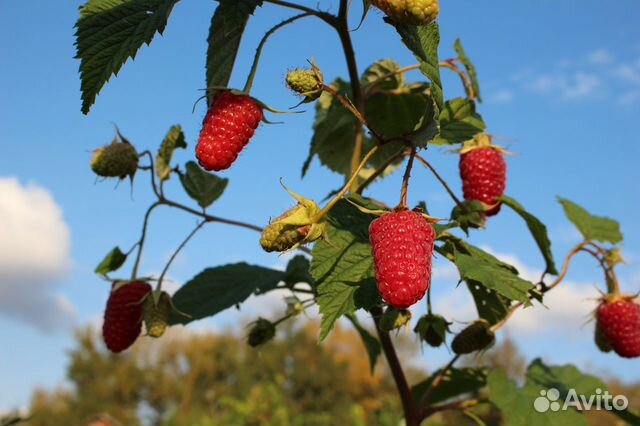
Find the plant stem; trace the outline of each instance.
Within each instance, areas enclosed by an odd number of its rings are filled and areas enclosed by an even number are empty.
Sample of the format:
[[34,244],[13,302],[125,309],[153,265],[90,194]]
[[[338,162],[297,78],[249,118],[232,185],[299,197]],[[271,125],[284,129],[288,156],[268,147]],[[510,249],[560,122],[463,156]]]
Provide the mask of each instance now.
[[162,203],[157,201],[150,205],[146,212],[143,220],[143,224],[140,238],[137,244],[138,249],[131,276],[132,280],[136,278],[138,271],[145,240],[148,226],[148,222],[152,211]]
[[460,208],[464,208],[462,203],[451,189],[444,179],[443,179],[431,164],[427,160],[420,156],[421,155],[416,154],[416,158],[427,168],[432,172],[445,189],[449,195]]
[[359,163],[356,167],[352,175],[349,180],[344,186],[332,199],[317,215],[313,220],[318,220],[326,216],[331,209],[349,190],[357,179],[359,173],[361,169],[365,166],[367,162],[378,150],[380,146],[377,145],[373,147]]
[[323,85],[323,90],[329,92],[335,97],[354,115],[361,125],[367,127],[371,133],[378,141],[381,145],[387,142],[379,133],[372,129],[362,114],[357,110],[353,104],[333,88],[327,85]]
[[[442,368],[432,382],[430,386],[423,395],[417,407],[426,407],[430,399],[432,394],[442,381],[444,377],[448,370],[452,368],[455,363],[460,357],[460,355],[455,355],[449,362],[446,366]],[[427,408],[421,409],[421,420],[425,419],[430,414]]]
[[[390,157],[379,167],[362,183],[359,186],[354,193],[360,194],[377,178],[393,163],[399,158],[406,154],[404,149],[401,149],[397,153]],[[406,151],[407,152],[411,151]]]
[[456,65],[455,64],[455,59],[447,59],[449,60],[441,61],[439,64],[440,67],[450,69],[459,75],[463,84],[468,99],[473,100],[477,97],[473,89],[473,86],[467,74]]
[[321,19],[330,25],[335,27],[336,23],[336,17],[328,13],[313,9],[306,6],[301,5],[291,2],[283,0],[264,0],[264,2],[289,8],[294,9],[308,13]]
[[185,247],[188,242],[202,227],[208,221],[203,220],[193,229],[177,248],[172,255],[165,266],[160,276],[156,285],[156,290],[160,290],[162,287],[162,282],[170,266],[177,256],[181,250]]
[[405,171],[401,187],[401,193],[400,202],[399,206],[403,208],[408,208],[407,198],[408,196],[408,186],[410,178],[411,171],[416,153],[416,146],[412,147],[408,162]]
[[419,426],[420,422],[419,415],[412,394],[393,344],[390,338],[389,333],[383,330],[379,326],[379,322],[376,318],[382,311],[374,313],[374,321],[379,339],[397,388],[401,399],[406,426]]

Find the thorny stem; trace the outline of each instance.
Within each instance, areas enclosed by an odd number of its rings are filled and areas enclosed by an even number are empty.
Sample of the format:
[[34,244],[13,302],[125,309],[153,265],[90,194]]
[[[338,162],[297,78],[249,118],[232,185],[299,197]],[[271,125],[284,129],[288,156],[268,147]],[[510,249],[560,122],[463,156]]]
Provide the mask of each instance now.
[[161,204],[159,201],[157,201],[150,205],[146,212],[143,220],[143,224],[140,238],[137,244],[138,248],[136,257],[134,265],[132,270],[131,279],[135,279],[137,275],[139,266],[140,263],[148,226],[148,222],[152,211]]
[[411,150],[411,154],[409,155],[409,159],[405,171],[401,187],[400,207],[407,208],[408,186],[410,178],[412,166],[413,166],[414,159],[416,155],[416,147],[414,146]]
[[425,159],[419,155],[416,154],[416,159],[420,162],[434,174],[434,175],[442,185],[450,196],[459,207],[464,208],[462,203],[455,194],[443,178],[439,174],[431,164]]
[[186,245],[189,241],[202,227],[207,221],[203,220],[193,229],[177,248],[172,255],[165,266],[160,276],[156,285],[156,290],[160,290],[162,287],[162,283],[165,276],[170,266],[175,259],[179,253]]

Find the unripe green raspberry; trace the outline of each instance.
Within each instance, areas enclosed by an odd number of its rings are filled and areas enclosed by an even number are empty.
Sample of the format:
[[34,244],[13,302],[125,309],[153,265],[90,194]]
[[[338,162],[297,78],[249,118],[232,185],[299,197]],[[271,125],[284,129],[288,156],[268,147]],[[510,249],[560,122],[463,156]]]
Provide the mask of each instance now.
[[93,152],[93,156],[90,164],[92,169],[98,176],[107,177],[116,177],[122,179],[135,174],[138,166],[138,155],[134,147],[130,144],[126,142],[118,142],[117,139],[110,144],[97,149]]
[[288,72],[285,79],[286,83],[290,89],[300,95],[305,97],[305,101],[312,101],[320,97],[323,91],[324,84],[323,75],[321,71],[312,60],[311,63],[312,69],[296,69]]
[[392,20],[398,23],[413,25],[424,25],[433,21],[437,18],[439,11],[439,5],[438,0],[372,0],[372,4],[380,9]]
[[446,319],[440,315],[434,314],[427,314],[420,318],[414,330],[419,336],[422,341],[424,341],[433,347],[438,347],[444,343],[446,337],[446,333],[450,332],[449,327],[450,323],[446,321]]
[[148,295],[145,299],[143,306],[143,318],[148,335],[155,338],[161,337],[167,329],[173,309],[171,298],[166,292],[161,292],[157,300],[157,302],[153,294]]
[[453,340],[451,346],[454,353],[459,354],[467,354],[486,349],[495,343],[495,336],[488,322],[482,319],[473,322],[459,333]]
[[314,241],[324,236],[326,231],[326,224],[324,220],[319,217],[321,211],[319,207],[313,200],[305,198],[294,193],[285,187],[285,188],[298,202],[298,204],[279,216],[268,225],[264,229],[260,239],[260,243],[263,249],[268,252],[276,251],[283,252],[296,248],[302,244]]
[[274,324],[270,321],[262,318],[258,318],[253,324],[252,328],[249,332],[247,342],[252,347],[257,347],[262,345],[266,343],[274,337],[276,329]]
[[386,310],[380,319],[379,325],[382,330],[389,331],[400,328],[409,323],[412,315],[410,311],[406,309],[398,309],[390,306]]

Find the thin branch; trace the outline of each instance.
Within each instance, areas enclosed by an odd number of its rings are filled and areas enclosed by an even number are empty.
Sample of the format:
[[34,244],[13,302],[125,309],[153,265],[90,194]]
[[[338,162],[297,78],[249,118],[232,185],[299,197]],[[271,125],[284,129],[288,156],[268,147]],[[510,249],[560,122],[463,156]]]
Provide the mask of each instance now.
[[439,63],[439,66],[443,68],[447,68],[453,71],[458,74],[461,79],[464,88],[467,95],[468,99],[472,100],[476,98],[476,95],[474,91],[473,86],[467,74],[456,65],[455,64],[455,59],[449,59]]
[[[418,405],[420,407],[426,407],[430,399],[432,394],[442,381],[447,371],[451,369],[455,363],[461,356],[458,354],[453,357],[445,367],[441,369],[437,375],[432,382],[431,385],[423,395]],[[428,414],[428,410],[423,408],[421,419],[425,419]]]
[[408,186],[409,182],[414,159],[416,155],[416,147],[412,147],[408,162],[405,171],[402,182],[401,189],[400,206],[407,208]]
[[460,208],[463,208],[463,204],[458,198],[446,182],[429,162],[419,155],[416,155],[416,159],[432,172],[448,193],[450,196]]
[[150,177],[151,181],[152,189],[155,195],[159,198],[163,197],[162,196],[157,186],[155,178],[156,176],[154,164],[154,160],[153,155],[150,151],[146,150],[139,154],[139,158],[145,155],[149,156],[150,164],[147,169],[150,170]]
[[321,19],[330,25],[334,27],[336,26],[336,17],[328,13],[313,9],[303,5],[298,4],[283,0],[264,0],[264,2],[305,12],[317,17]]
[[146,212],[143,220],[143,224],[140,238],[137,244],[138,249],[131,276],[131,279],[135,279],[137,275],[139,266],[140,263],[148,226],[149,219],[152,211],[162,203],[159,200],[150,205]]
[[361,125],[367,127],[371,133],[378,141],[381,145],[386,143],[387,141],[369,125],[365,118],[351,102],[330,86],[324,84],[323,90],[330,93],[335,97],[354,115]]
[[161,289],[162,282],[170,266],[179,253],[186,245],[189,241],[202,227],[208,221],[203,220],[193,229],[177,248],[172,255],[165,266],[159,278],[156,286],[156,290]]
[[393,163],[399,158],[406,154],[406,152],[411,152],[403,150],[397,151],[397,153],[390,157],[379,167],[356,189],[355,193],[360,194],[377,178]]
[[388,79],[398,74],[399,74],[420,68],[421,64],[415,64],[399,68],[383,75],[367,85],[364,91],[365,98],[368,98],[372,93],[373,88]]

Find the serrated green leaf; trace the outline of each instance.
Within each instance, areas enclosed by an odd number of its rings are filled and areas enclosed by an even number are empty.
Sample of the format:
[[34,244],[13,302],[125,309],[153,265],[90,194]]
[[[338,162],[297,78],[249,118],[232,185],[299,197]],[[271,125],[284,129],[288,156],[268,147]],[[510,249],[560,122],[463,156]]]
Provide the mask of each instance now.
[[573,426],[585,426],[589,424],[584,417],[573,409],[566,410],[539,412],[534,409],[534,401],[541,396],[540,391],[544,389],[538,385],[528,381],[523,387],[519,388],[515,381],[509,378],[503,370],[494,370],[488,375],[489,399],[500,410],[506,421],[511,426],[550,426],[554,425]]
[[368,240],[368,226],[373,217],[360,212],[357,208],[342,199],[333,209],[328,218],[328,241],[321,240],[317,242],[312,251],[311,274],[316,281],[318,295],[317,300],[322,317],[320,335],[320,340],[324,339],[332,329],[336,321],[343,315],[352,313],[361,308],[369,309],[378,299],[378,293],[375,284],[371,247]]
[[[284,278],[284,272],[248,264],[244,262],[206,269],[182,286],[173,296],[172,300],[178,312],[173,313],[171,324],[186,324],[193,321],[212,316],[226,309],[241,303],[254,293],[263,293],[276,287],[279,282]],[[179,313],[180,312],[189,315],[188,317]]]
[[197,202],[201,207],[206,208],[221,196],[225,189],[228,183],[228,179],[219,177],[214,174],[204,171],[194,162],[188,162],[186,165],[186,173],[180,175],[180,179],[183,186],[188,195]]
[[475,96],[479,102],[483,102],[480,93],[479,84],[475,67],[465,52],[461,42],[459,38],[454,42],[454,49],[456,52],[460,61],[464,66],[471,81],[472,88],[474,92]]
[[611,218],[593,215],[579,205],[565,198],[558,197],[558,201],[562,204],[565,213],[567,217],[577,228],[587,241],[592,241],[609,242],[613,244],[617,244],[623,240],[623,236],[620,230],[619,223]]
[[397,70],[400,66],[394,59],[381,59],[369,66],[363,73],[360,80],[364,92],[368,91],[372,83],[377,82],[375,86],[376,90],[394,90],[401,86],[405,85],[405,78],[404,73],[396,73],[391,76],[386,78],[382,81],[378,80]]
[[437,111],[442,111],[444,102],[440,72],[438,54],[438,47],[440,39],[439,28],[438,24],[434,21],[426,25],[420,26],[414,26],[403,24],[394,24],[404,43],[416,57],[421,65],[420,70],[432,83],[431,87],[432,95]]
[[380,343],[377,338],[371,335],[367,329],[362,326],[356,316],[352,314],[348,314],[347,316],[354,326],[362,339],[364,345],[368,355],[370,363],[370,370],[371,374],[374,374],[377,361],[378,358],[381,353],[381,347]]
[[117,74],[125,62],[130,58],[134,58],[139,48],[144,44],[150,44],[156,32],[162,34],[173,7],[178,0],[88,0],[80,9],[80,17],[76,23],[76,58],[81,60],[80,66],[82,101],[82,112],[87,115],[98,93],[111,76]]
[[474,101],[464,98],[455,98],[445,102],[439,117],[440,131],[438,135],[431,143],[439,145],[462,143],[474,137],[475,135],[484,131],[486,126],[481,116],[476,111]]
[[127,255],[121,251],[119,247],[116,247],[110,251],[95,269],[95,273],[98,274],[105,275],[120,268],[125,262],[127,258]]
[[229,82],[243,33],[249,18],[258,6],[262,5],[262,0],[219,0],[220,4],[217,8],[212,18],[209,33],[206,66],[206,79],[207,87],[219,86],[226,87]]
[[[559,366],[547,366],[539,359],[535,359],[528,367],[525,386],[520,388],[500,370],[495,370],[490,373],[488,382],[489,386],[489,398],[501,411],[510,425],[519,426],[545,426],[557,424],[575,426],[585,426],[590,423],[569,403],[565,409],[565,401],[572,403],[578,398],[583,408],[587,408],[581,395],[588,401],[591,397],[595,398],[599,389],[603,395],[608,388],[599,378],[583,373],[574,366],[570,364]],[[559,397],[556,401],[558,410],[549,409],[543,412],[536,411],[533,403],[542,395],[541,391],[549,392],[549,388],[559,390]],[[640,424],[640,417],[628,410],[612,410],[611,413],[616,415],[630,424]],[[572,397],[567,399],[571,391]],[[596,404],[593,399],[592,404]]]
[[[442,380],[430,395],[428,403],[432,405],[460,395],[475,392],[486,385],[487,375],[487,369],[483,368],[451,368],[446,371]],[[426,379],[412,387],[412,392],[414,401],[420,401],[426,391],[430,388],[433,381],[439,374],[440,369]]]
[[489,291],[482,283],[467,279],[466,284],[473,298],[479,318],[486,320],[489,324],[493,325],[496,324],[505,318],[509,311],[511,304],[509,299],[494,291]]
[[420,93],[409,93],[392,95],[379,93],[370,97],[367,103],[365,117],[375,130],[384,137],[390,138],[404,135],[413,131],[416,127],[422,117],[424,112],[427,107],[427,102],[432,102],[430,98]]
[[[596,395],[599,388],[603,393],[609,388],[600,378],[581,372],[576,366],[569,364],[558,366],[548,366],[544,364],[542,360],[538,358],[532,361],[527,370],[527,382],[537,385],[541,389],[545,389],[554,388],[559,390],[561,396],[560,398],[562,402],[571,388],[575,391],[577,395],[584,395],[588,397],[592,395]],[[640,424],[640,417],[628,410],[613,410],[612,413],[631,424]]]
[[360,22],[354,31],[358,30],[364,21],[366,17],[371,6],[371,0],[362,0],[363,4],[363,11]]
[[546,263],[546,267],[545,272],[556,275],[558,274],[551,249],[551,243],[549,239],[546,226],[536,217],[524,209],[525,208],[514,199],[508,196],[503,196],[499,198],[503,203],[515,211],[520,216],[523,218],[541,252]]
[[170,129],[161,143],[156,160],[156,172],[158,177],[161,181],[169,179],[171,168],[171,161],[174,150],[178,148],[186,148],[187,146],[184,134],[180,125],[173,125]]

